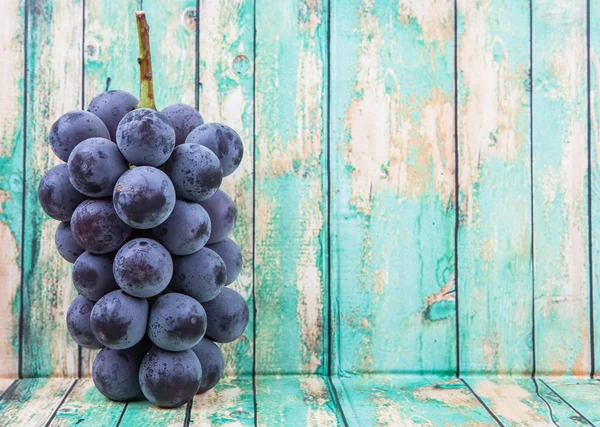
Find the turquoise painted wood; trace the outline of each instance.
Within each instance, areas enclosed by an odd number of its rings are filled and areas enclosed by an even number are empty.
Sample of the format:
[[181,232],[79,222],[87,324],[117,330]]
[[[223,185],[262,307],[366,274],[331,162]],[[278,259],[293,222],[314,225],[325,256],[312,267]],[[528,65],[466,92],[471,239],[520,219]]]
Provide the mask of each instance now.
[[552,377],[540,379],[545,384],[563,399],[576,408],[579,414],[590,423],[594,425],[600,424],[600,406],[598,402],[600,398],[600,381],[592,379],[581,379],[569,377]]

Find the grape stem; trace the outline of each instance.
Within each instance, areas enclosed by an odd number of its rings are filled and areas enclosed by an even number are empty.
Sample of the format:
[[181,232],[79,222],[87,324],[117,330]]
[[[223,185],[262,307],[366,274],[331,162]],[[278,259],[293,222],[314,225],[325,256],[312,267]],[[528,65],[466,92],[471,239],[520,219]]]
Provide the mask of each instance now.
[[139,48],[139,54],[138,61],[140,68],[140,101],[136,108],[148,108],[156,110],[154,95],[152,75],[151,53],[149,35],[149,26],[146,19],[146,15],[144,11],[136,11],[136,18],[138,34]]

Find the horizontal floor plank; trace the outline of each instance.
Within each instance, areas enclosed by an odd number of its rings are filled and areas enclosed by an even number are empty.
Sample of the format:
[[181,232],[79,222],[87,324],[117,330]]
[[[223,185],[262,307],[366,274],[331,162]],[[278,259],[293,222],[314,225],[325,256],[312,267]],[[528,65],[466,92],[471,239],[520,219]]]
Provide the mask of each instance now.
[[128,403],[120,423],[117,425],[120,427],[137,427],[141,426],[148,427],[180,427],[184,426],[185,422],[187,405],[171,409],[159,408],[144,400],[145,401],[137,401]]
[[15,381],[15,379],[9,378],[0,378],[0,399],[2,396]]
[[190,425],[203,427],[207,426],[254,426],[254,407],[252,377],[234,378],[233,379],[225,378],[219,382],[215,388],[201,395],[196,396],[191,407],[190,418]]
[[539,381],[541,381],[572,406],[576,409],[579,414],[593,424],[600,425],[600,381],[595,379],[579,378],[555,377],[543,378]]

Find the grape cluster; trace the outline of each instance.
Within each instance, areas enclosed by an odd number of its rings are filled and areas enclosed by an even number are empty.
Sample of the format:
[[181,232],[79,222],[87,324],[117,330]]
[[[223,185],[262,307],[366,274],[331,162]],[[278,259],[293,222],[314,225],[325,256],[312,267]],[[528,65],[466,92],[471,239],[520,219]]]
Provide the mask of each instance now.
[[160,111],[139,107],[138,98],[124,91],[112,90],[96,96],[85,111],[71,111],[59,118],[50,129],[49,142],[54,153],[64,162],[50,169],[39,182],[38,193],[40,204],[49,216],[59,221],[55,236],[57,250],[64,259],[73,264],[72,281],[79,294],[69,307],[66,318],[68,329],[74,341],[84,348],[101,349],[93,362],[93,380],[98,390],[111,400],[127,401],[143,397],[160,407],[177,407],[215,386],[222,376],[224,367],[223,355],[216,343],[228,343],[240,337],[248,324],[249,310],[243,296],[228,287],[238,276],[242,267],[241,250],[229,237],[235,224],[237,212],[232,200],[219,188],[223,178],[236,170],[243,157],[243,144],[238,134],[227,126],[217,123],[205,123],[200,113],[190,106],[176,103]]

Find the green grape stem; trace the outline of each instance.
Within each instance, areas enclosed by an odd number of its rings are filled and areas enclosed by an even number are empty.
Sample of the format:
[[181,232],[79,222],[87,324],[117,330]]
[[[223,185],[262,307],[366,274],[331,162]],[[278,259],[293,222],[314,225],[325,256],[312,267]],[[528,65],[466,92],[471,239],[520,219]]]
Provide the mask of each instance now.
[[151,53],[149,35],[149,26],[146,19],[146,15],[144,11],[136,11],[136,17],[139,46],[139,54],[138,61],[140,68],[140,101],[136,108],[148,108],[156,110],[154,95],[152,73]]

